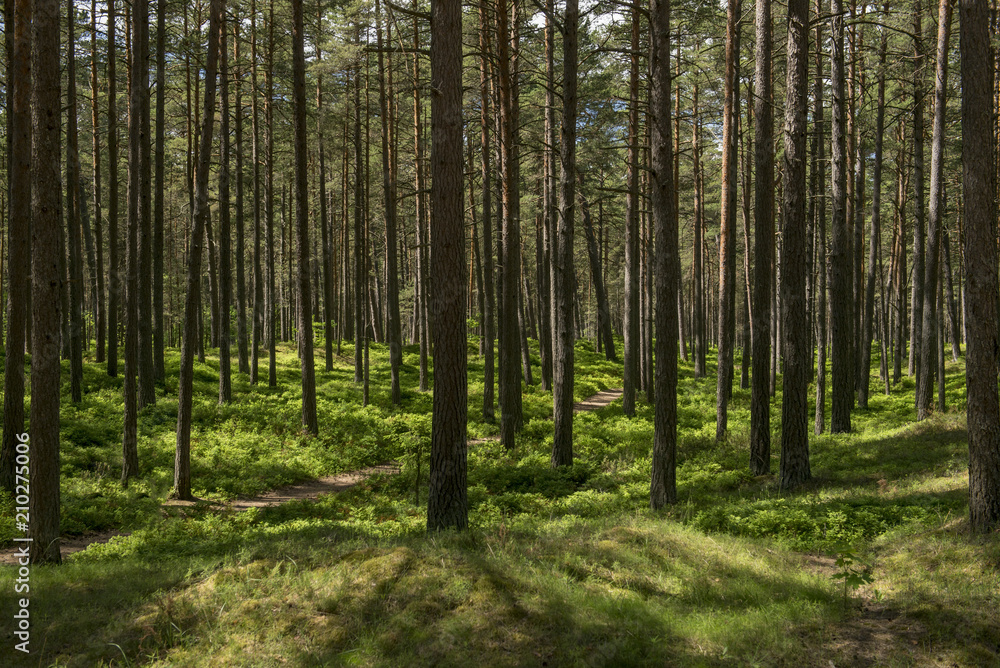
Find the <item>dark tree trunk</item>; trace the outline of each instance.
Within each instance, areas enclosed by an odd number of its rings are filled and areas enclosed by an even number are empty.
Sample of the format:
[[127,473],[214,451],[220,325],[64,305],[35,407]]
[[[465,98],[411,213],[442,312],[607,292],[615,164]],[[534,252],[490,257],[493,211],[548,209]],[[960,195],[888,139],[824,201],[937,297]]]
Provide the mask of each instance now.
[[293,27],[292,32],[294,123],[296,195],[298,287],[298,314],[299,346],[301,358],[302,408],[302,425],[312,435],[318,434],[317,404],[316,395],[309,268],[310,266],[308,232],[308,184],[306,134],[304,28],[302,0],[292,0]]
[[950,0],[941,0],[939,5],[936,76],[935,81],[933,130],[931,166],[929,214],[927,222],[923,313],[921,349],[922,374],[918,375],[916,392],[918,420],[928,417],[933,404],[934,382],[934,372],[937,366],[937,303],[939,264],[939,250],[944,211],[943,179],[944,175],[944,144],[948,47],[952,9]]
[[191,434],[193,385],[193,360],[199,334],[198,330],[199,296],[201,285],[202,244],[205,224],[210,208],[208,185],[212,149],[216,96],[216,79],[221,41],[225,40],[223,14],[224,0],[212,0],[210,7],[210,28],[205,80],[204,116],[201,126],[201,134],[195,180],[196,206],[187,263],[187,288],[178,387],[178,409],[173,497],[188,500],[193,498],[191,492]]
[[830,283],[832,343],[832,394],[831,433],[851,432],[851,411],[854,397],[855,369],[853,362],[853,269],[850,228],[846,213],[846,186],[847,172],[844,51],[844,27],[842,0],[831,0],[833,57],[831,74],[832,86],[832,157],[831,161],[832,227],[832,241],[830,259]]
[[942,257],[944,264],[946,295],[946,308],[949,325],[949,337],[951,342],[952,360],[957,362],[961,353],[961,339],[958,314],[954,294],[954,287],[949,236],[949,231],[946,227],[942,232]]
[[83,371],[82,356],[84,329],[83,314],[83,298],[82,238],[80,220],[79,177],[77,105],[76,98],[76,64],[75,15],[72,2],[68,0],[67,9],[67,91],[66,160],[66,230],[70,301],[69,324],[70,367],[71,383],[71,400],[75,403],[82,401],[82,381]]
[[99,88],[97,42],[97,0],[91,0],[91,96],[92,100],[93,156],[93,195],[96,266],[97,296],[94,306],[95,312],[96,346],[95,361],[100,364],[106,361],[106,350],[107,328],[106,316],[107,308],[105,290],[101,193],[101,169]]
[[915,0],[913,33],[914,43],[913,72],[913,125],[914,129],[913,144],[913,215],[914,219],[913,238],[913,268],[910,340],[909,374],[917,376],[918,384],[922,368],[919,356],[922,338],[925,266],[925,212],[924,189],[924,75],[925,60],[923,45],[922,12],[921,0]]
[[[156,402],[153,356],[152,291],[152,235],[151,178],[152,174],[150,118],[149,53],[149,3],[137,3],[133,10],[133,21],[137,24],[141,23],[134,32],[131,75],[132,91],[129,99],[138,105],[130,108],[130,149],[135,146],[138,171],[138,175],[130,181],[139,188],[134,200],[137,207],[135,214],[138,226],[137,250],[138,270],[137,286],[138,290],[137,302],[138,312],[137,342],[138,406],[139,410]],[[132,157],[130,153],[130,171],[132,168]]]
[[[578,34],[579,9],[577,0],[567,0],[563,24],[563,114],[561,128],[561,167],[559,183],[559,216],[555,232],[552,262],[553,316],[553,403],[554,437],[551,460],[552,466],[570,466],[573,462],[574,305],[574,289],[575,277],[573,248],[575,217],[575,190],[577,98]],[[510,260],[505,247],[505,263]],[[506,284],[504,290],[506,299],[508,289]]]
[[462,41],[454,38],[461,33],[461,3],[457,0],[433,0],[432,47],[431,53],[432,85],[436,92],[432,99],[432,198],[431,215],[434,337],[435,367],[431,451],[430,485],[428,507],[428,530],[466,529],[468,520],[466,465],[467,382],[466,328],[464,314],[466,294],[464,278],[465,260],[463,203],[462,116]]
[[962,82],[962,136],[980,139],[963,143],[963,175],[966,277],[966,372],[968,399],[970,526],[973,533],[986,534],[995,531],[1000,524],[1000,403],[997,386],[997,282],[995,141],[993,137],[993,64],[987,0],[960,0],[960,27]]
[[598,304],[598,312],[599,340],[603,339],[606,360],[617,361],[610,317],[610,307],[603,277],[601,260],[597,240],[595,236],[588,203],[581,192],[580,199],[583,220],[588,249],[588,254],[592,276]]
[[277,310],[275,276],[275,265],[278,261],[274,241],[274,200],[275,196],[274,179],[274,86],[273,81],[275,41],[274,36],[274,0],[269,1],[267,68],[265,74],[266,107],[265,118],[267,137],[266,155],[267,167],[267,185],[265,197],[266,207],[266,242],[268,254],[267,263],[267,293],[265,322],[267,343],[269,351],[269,364],[268,381],[269,387],[277,387],[276,370]]
[[240,373],[249,373],[249,362],[247,316],[247,304],[245,258],[246,254],[245,239],[243,121],[244,114],[242,92],[244,72],[240,57],[240,36],[242,29],[242,18],[235,17],[233,28],[235,91],[235,137],[236,183],[235,213],[236,221],[236,281],[238,369]]
[[651,159],[650,164],[651,213],[655,228],[657,302],[656,307],[656,376],[653,455],[650,504],[654,511],[676,502],[677,396],[677,356],[676,283],[678,256],[678,232],[673,199],[675,195],[672,171],[670,37],[670,0],[651,0],[650,22],[651,30],[650,64],[651,82],[649,114]]
[[252,159],[254,239],[253,256],[253,288],[254,294],[250,370],[250,383],[256,385],[259,381],[259,355],[263,337],[265,305],[264,296],[264,278],[261,262],[261,206],[260,167],[259,96],[257,69],[257,57],[256,0],[252,0],[250,7],[250,25],[251,106]]
[[[864,302],[863,336],[859,369],[861,375],[858,390],[858,408],[867,409],[870,383],[871,351],[873,336],[875,297],[876,265],[878,259],[881,235],[881,198],[883,155],[883,141],[885,110],[885,70],[887,50],[887,34],[883,33],[879,54],[878,89],[877,98],[873,189],[866,288]],[[884,349],[881,356],[884,360]]]
[[808,39],[809,21],[808,0],[790,0],[788,7],[788,29],[783,177],[784,187],[781,276],[781,295],[782,345],[784,364],[783,377],[781,451],[779,471],[779,486],[784,489],[796,487],[810,478],[808,419],[808,386],[812,361],[808,333],[809,327],[806,294],[807,252],[807,168],[806,143],[808,87]]
[[[395,176],[390,164],[389,126],[392,121],[389,117],[385,81],[385,74],[380,17],[378,15],[378,58],[380,109],[382,136],[382,157],[383,187],[385,203],[385,222],[387,289],[387,337],[389,349],[391,382],[391,402],[397,406],[401,401],[399,376],[402,359],[402,338],[400,321],[397,250],[396,189]],[[376,12],[381,11],[376,3]]]
[[492,189],[493,171],[491,166],[490,123],[489,69],[491,48],[489,39],[486,0],[481,0],[479,5],[480,19],[480,48],[482,52],[480,64],[481,137],[482,149],[481,163],[483,196],[483,242],[485,305],[484,380],[483,413],[484,419],[491,423],[494,419],[495,364],[494,359],[495,325],[494,316],[496,303],[494,293],[495,278],[493,250],[492,205]]
[[[693,322],[693,334],[695,341],[694,364],[694,378],[702,378],[705,374],[707,347],[707,334],[704,269],[705,249],[705,223],[702,209],[700,152],[699,135],[700,131],[698,101],[698,87],[696,83],[693,88],[692,126],[693,130],[692,143],[692,161],[694,189],[694,211],[693,218],[694,234],[693,263],[693,303],[694,307]],[[677,209],[675,203],[675,215]]]
[[[815,203],[814,216],[815,235],[814,240],[817,276],[815,319],[817,358],[814,434],[821,435],[825,428],[826,374],[827,350],[827,280],[828,274],[826,220],[826,190],[824,125],[823,102],[824,80],[822,22],[817,22],[814,42],[816,46],[815,57],[816,72],[813,82],[814,123],[815,131],[813,148],[816,189],[813,199]],[[814,10],[817,16],[822,14],[822,0],[815,0]]]
[[220,120],[221,157],[218,179],[219,243],[219,280],[218,330],[219,364],[219,404],[231,403],[232,398],[231,378],[230,315],[232,275],[230,242],[231,232],[230,152],[231,146],[230,129],[228,42],[226,24],[227,20],[224,16],[219,48]]
[[774,156],[771,57],[772,22],[770,0],[760,0],[756,6],[756,62],[754,110],[755,187],[754,234],[754,270],[752,303],[753,321],[751,396],[750,467],[754,476],[770,473],[770,425],[769,376],[771,340],[771,298],[774,228]]
[[[9,40],[12,36],[11,60],[7,70],[8,81],[9,165],[8,280],[7,323],[4,376],[4,415],[2,447],[0,451],[0,487],[15,492],[14,468],[19,435],[24,433],[24,370],[27,321],[29,317],[28,296],[32,289],[30,268],[32,255],[31,232],[32,198],[32,105],[33,99],[31,70],[32,0],[17,0],[6,4],[5,21],[14,28],[6,33]],[[55,402],[58,411],[58,369],[57,365]],[[55,434],[58,439],[58,423]]]
[[[502,193],[502,251],[501,256],[502,288],[499,300],[500,320],[500,349],[499,380],[502,444],[509,450],[513,448],[515,433],[521,429],[523,420],[520,379],[518,369],[520,354],[517,309],[520,278],[520,235],[519,222],[515,208],[519,195],[519,185],[515,179],[515,106],[511,67],[512,55],[510,46],[516,27],[511,28],[507,0],[500,0],[497,8],[498,42],[497,46],[498,80],[500,110]],[[554,393],[558,391],[558,342],[555,332],[553,337]],[[555,286],[555,274],[552,288],[555,301],[560,286]],[[554,328],[558,328],[558,316],[553,308]],[[555,240],[554,263],[558,252],[558,240]],[[558,418],[556,429],[559,434]]]
[[30,563],[60,563],[60,463],[59,440],[60,392],[60,293],[64,280],[60,270],[62,211],[60,173],[60,124],[51,120],[60,118],[59,0],[33,0],[30,17],[20,13],[26,8],[21,4],[15,5],[15,26],[30,24],[32,77],[31,213],[32,255],[32,357],[29,456],[31,465],[29,551]]
[[641,389],[639,374],[641,351],[640,328],[640,266],[641,256],[640,249],[639,210],[640,206],[639,187],[639,56],[640,8],[637,3],[632,9],[631,24],[631,45],[629,79],[629,115],[628,126],[627,187],[625,221],[625,303],[624,328],[623,413],[632,418],[635,414],[636,393]]
[[721,198],[719,294],[720,308],[719,330],[721,335],[717,371],[717,413],[716,440],[725,440],[728,426],[728,404],[732,389],[735,331],[736,248],[737,182],[738,150],[738,121],[740,113],[739,81],[740,19],[742,12],[742,0],[731,0],[728,4],[727,14],[725,82],[724,86],[723,139]]
[[166,53],[165,49],[167,0],[158,0],[157,8],[156,71],[156,104],[154,165],[155,173],[155,182],[153,190],[152,291],[153,333],[152,348],[154,381],[161,384],[165,383],[164,350],[164,271],[163,266],[164,252],[164,201],[165,179],[164,151],[165,131],[165,71]]

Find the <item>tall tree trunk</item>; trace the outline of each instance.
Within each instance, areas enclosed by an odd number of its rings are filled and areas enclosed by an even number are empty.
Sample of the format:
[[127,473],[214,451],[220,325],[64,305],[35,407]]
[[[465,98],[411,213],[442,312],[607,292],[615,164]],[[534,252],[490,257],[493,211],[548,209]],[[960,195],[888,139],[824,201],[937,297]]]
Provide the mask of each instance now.
[[[355,263],[354,280],[354,332],[355,336],[354,365],[354,383],[360,383],[364,380],[363,357],[363,341],[367,331],[364,315],[365,298],[364,293],[367,282],[364,272],[365,266],[365,249],[363,227],[363,214],[364,170],[362,160],[361,129],[361,79],[360,66],[355,66],[353,71],[354,81],[354,144],[355,156],[354,203],[354,259]],[[360,45],[360,26],[355,26],[355,41]]]
[[[876,265],[878,258],[881,235],[881,198],[883,155],[883,141],[885,110],[885,71],[887,51],[887,33],[883,31],[879,53],[878,90],[877,98],[873,189],[868,262],[867,269],[867,281],[864,302],[863,338],[861,350],[861,363],[858,367],[862,377],[858,389],[858,408],[867,409],[868,405],[875,299]],[[889,14],[887,5],[884,14]]]
[[387,292],[387,340],[389,348],[391,383],[391,402],[397,406],[401,401],[399,372],[402,359],[402,339],[400,319],[397,250],[396,184],[389,160],[390,156],[389,131],[391,120],[389,116],[385,80],[385,72],[382,35],[379,4],[376,4],[377,22],[379,88],[382,143],[382,157],[383,187],[385,203],[386,274]]
[[93,145],[92,157],[94,222],[96,261],[97,299],[94,305],[95,311],[96,346],[95,361],[100,364],[106,361],[105,355],[107,334],[105,286],[101,194],[101,160],[99,88],[97,42],[97,0],[91,0],[91,86]]
[[978,137],[978,141],[963,142],[963,190],[965,199],[966,321],[969,454],[970,526],[973,533],[988,534],[1000,526],[1000,401],[997,388],[997,280],[995,143],[992,124],[994,115],[992,92],[993,62],[986,0],[960,0],[960,28],[962,80],[962,132],[964,137]]
[[740,19],[742,12],[742,0],[729,0],[727,12],[725,82],[724,87],[722,180],[719,261],[719,300],[722,307],[720,311],[719,329],[721,334],[717,373],[717,412],[716,439],[720,441],[726,438],[728,422],[728,404],[732,388],[735,330],[736,254],[736,218],[737,212],[738,122],[740,111],[739,85]]
[[165,179],[164,151],[165,131],[165,88],[166,84],[165,71],[166,53],[165,49],[167,0],[158,0],[157,7],[156,72],[156,104],[154,160],[155,180],[153,191],[152,290],[153,338],[152,342],[153,372],[154,382],[165,383],[164,350],[164,306],[163,302],[164,286],[164,201]]
[[[326,159],[324,139],[324,126],[326,121],[323,102],[323,76],[320,72],[317,77],[316,90],[317,116],[317,138],[319,165],[318,184],[320,212],[319,223],[321,231],[322,255],[322,287],[324,312],[323,317],[325,371],[329,372],[333,371],[333,340],[334,296],[333,279],[336,265],[332,257],[332,246],[326,186]],[[323,2],[317,2],[316,7],[317,32],[315,37],[316,63],[322,62],[321,38],[323,22]],[[391,205],[395,207],[394,192]]]
[[946,295],[946,310],[948,318],[952,355],[952,360],[957,362],[961,353],[961,339],[958,316],[954,293],[953,275],[951,263],[951,254],[948,229],[944,228],[942,232],[942,257],[944,264]]
[[677,387],[677,356],[676,283],[678,256],[678,232],[673,199],[675,195],[672,170],[670,38],[670,0],[651,0],[650,22],[651,34],[650,63],[651,83],[649,113],[651,159],[651,213],[655,228],[656,282],[656,376],[653,455],[650,504],[653,511],[676,502]]
[[[573,464],[573,419],[574,345],[573,325],[574,317],[574,248],[577,100],[578,30],[579,12],[577,0],[567,0],[563,24],[563,115],[561,127],[561,167],[559,185],[559,217],[555,234],[552,263],[553,312],[553,368],[554,372],[553,397],[554,438],[551,459],[552,467],[567,466]],[[510,263],[509,246],[505,246],[505,262]],[[511,283],[506,283],[504,289],[505,299],[509,299],[508,294]]]
[[201,244],[204,238],[204,227],[210,208],[208,186],[212,149],[216,96],[216,80],[221,42],[225,40],[223,15],[224,0],[210,0],[210,28],[205,80],[204,116],[201,126],[201,134],[195,180],[196,206],[187,262],[187,290],[185,304],[185,316],[178,385],[178,410],[173,497],[188,500],[193,498],[191,492],[190,440],[192,416],[193,382],[193,364],[198,335],[199,294],[201,287]]
[[[602,267],[598,243],[594,231],[588,203],[585,197],[581,192],[580,199],[583,222],[588,250],[588,254],[593,281],[597,299],[598,311],[599,340],[603,339],[606,359],[610,361],[617,361],[610,316],[610,308],[602,272]],[[581,186],[584,184],[581,176]]]
[[463,201],[462,116],[462,41],[454,38],[461,33],[461,0],[433,0],[432,45],[431,54],[432,84],[436,93],[432,98],[432,183],[431,230],[433,251],[431,255],[434,291],[432,300],[435,362],[428,525],[429,531],[449,528],[466,529],[468,520],[466,465],[467,378],[466,331],[463,309],[466,297],[463,276],[465,261]]
[[483,418],[489,422],[494,420],[494,402],[495,372],[494,353],[495,331],[494,316],[496,303],[494,293],[495,278],[493,245],[492,210],[492,188],[493,172],[491,164],[490,125],[490,118],[489,72],[491,47],[489,37],[486,0],[480,0],[479,8],[480,18],[480,47],[481,51],[480,66],[481,136],[482,151],[481,160],[483,197],[483,240],[485,304],[484,386],[483,403]]
[[251,104],[253,183],[253,216],[254,220],[253,279],[254,298],[250,369],[250,382],[255,385],[259,380],[259,355],[264,335],[264,317],[265,309],[264,288],[265,280],[261,264],[261,204],[260,163],[259,95],[257,68],[257,11],[256,0],[251,0],[250,11],[251,24],[250,28]]
[[832,343],[832,396],[831,433],[850,432],[856,372],[852,359],[854,347],[853,332],[853,269],[850,228],[846,214],[846,185],[847,175],[845,82],[844,59],[844,26],[842,0],[831,0],[833,53],[831,74],[833,98],[832,105],[832,148],[831,171],[832,215],[832,240],[830,260],[830,283]]
[[[135,214],[138,225],[137,252],[138,267],[137,294],[138,321],[137,336],[138,409],[156,403],[153,357],[152,296],[152,244],[151,171],[149,65],[149,3],[138,3],[133,9],[133,21],[142,24],[134,31],[131,81],[133,86],[130,101],[134,100],[138,105],[130,108],[130,133],[137,136],[130,136],[130,148],[135,145],[138,173],[132,180],[138,188],[137,196],[133,198],[137,206]],[[130,153],[130,171],[132,166]]]
[[[519,195],[518,183],[515,179],[515,143],[514,97],[511,67],[511,41],[517,27],[511,28],[507,0],[499,0],[497,8],[498,41],[497,48],[502,186],[502,289],[499,300],[500,320],[500,341],[499,379],[501,424],[501,440],[506,450],[514,449],[514,434],[520,430],[523,422],[520,380],[517,367],[520,356],[517,313],[520,265],[519,259],[520,239],[519,222],[515,208]],[[560,291],[565,285],[556,286],[557,276],[553,268],[553,342],[554,395],[558,392],[559,374],[559,316],[556,312]],[[556,234],[553,253],[553,267],[558,260],[559,238]],[[572,332],[572,309],[566,322],[568,331]],[[558,444],[561,421],[555,417]],[[570,405],[572,402],[572,389],[570,389]]]
[[51,120],[60,118],[59,0],[33,0],[30,17],[20,13],[26,8],[21,4],[15,5],[15,26],[31,25],[32,109],[31,181],[32,287],[32,356],[29,457],[31,462],[29,556],[30,563],[60,563],[60,464],[59,441],[60,389],[60,292],[64,280],[59,264],[61,252],[62,202],[59,170],[60,124]]
[[297,237],[298,247],[298,294],[299,306],[298,317],[299,345],[301,357],[302,408],[302,424],[307,431],[315,436],[318,432],[314,360],[309,268],[308,215],[308,182],[306,136],[304,25],[302,0],[292,0],[293,27],[292,33],[293,81]]
[[249,361],[247,321],[247,305],[245,260],[246,252],[245,241],[243,119],[244,114],[242,94],[244,71],[241,64],[240,51],[242,24],[242,18],[236,16],[233,23],[235,106],[235,139],[236,185],[235,211],[236,223],[236,284],[238,369],[240,373],[249,373]]
[[558,214],[557,209],[556,163],[555,54],[554,0],[546,0],[545,34],[545,82],[544,146],[543,181],[543,208],[541,228],[541,264],[538,268],[538,282],[540,297],[540,353],[542,390],[551,390],[553,382],[553,331],[551,271],[552,257],[552,247]]
[[107,0],[107,72],[106,76],[108,84],[107,105],[108,129],[108,261],[107,374],[111,377],[116,377],[118,372],[118,326],[119,296],[118,219],[118,131],[117,104],[117,82],[116,65],[117,61],[115,0]]
[[760,0],[756,6],[756,60],[754,109],[755,129],[754,147],[755,151],[754,271],[752,304],[753,319],[751,398],[750,469],[755,476],[770,473],[770,453],[769,378],[771,335],[771,297],[774,227],[774,155],[771,58],[772,25],[770,0]]
[[922,374],[917,379],[917,420],[928,417],[933,403],[934,375],[938,345],[936,340],[938,325],[936,321],[939,265],[939,250],[944,211],[943,179],[944,175],[944,144],[948,47],[952,9],[950,0],[941,0],[939,4],[936,73],[935,81],[929,212],[926,237],[927,243],[925,260],[923,317],[921,347]]
[[229,404],[232,399],[231,376],[231,342],[230,313],[232,278],[231,257],[231,210],[230,169],[231,144],[230,131],[229,78],[228,44],[226,24],[228,19],[224,16],[219,46],[220,124],[221,151],[218,184],[219,239],[218,243],[219,273],[218,279],[219,291],[218,317],[219,377],[219,404]]
[[790,0],[788,7],[788,26],[783,181],[784,194],[780,299],[782,327],[783,375],[781,453],[779,471],[779,484],[784,490],[800,485],[811,477],[808,443],[808,390],[811,360],[808,331],[809,327],[806,295],[807,251],[806,236],[807,163],[806,148],[808,85],[808,39],[809,21],[808,0]]
[[702,210],[700,149],[699,139],[700,127],[698,116],[698,88],[697,83],[693,86],[692,127],[692,161],[694,189],[694,210],[693,219],[694,233],[693,266],[694,281],[693,292],[694,313],[693,322],[693,332],[695,340],[694,369],[694,378],[702,378],[705,374],[707,347],[707,334],[704,269],[705,249],[705,223]]
[[[815,203],[814,239],[817,275],[815,321],[817,352],[816,391],[814,426],[814,434],[821,435],[825,428],[826,372],[827,352],[827,280],[828,274],[826,220],[826,202],[825,145],[823,127],[823,100],[824,82],[822,22],[817,22],[814,42],[816,46],[815,57],[815,75],[813,81],[813,113],[815,132],[813,142],[814,168],[816,172],[816,191],[812,199]],[[822,0],[815,0],[814,11],[818,17],[822,12]]]
[[274,179],[274,87],[273,80],[275,43],[274,36],[274,0],[269,0],[267,68],[265,74],[265,118],[267,138],[266,154],[267,170],[267,185],[265,197],[266,207],[266,242],[268,254],[267,266],[266,335],[269,352],[269,364],[268,381],[269,387],[277,387],[276,370],[277,310],[275,276],[275,265],[277,258],[274,240],[274,200],[275,196]]
[[639,221],[640,198],[639,193],[639,62],[640,6],[636,4],[632,7],[629,80],[629,102],[626,211],[625,217],[625,290],[623,398],[623,411],[626,416],[634,417],[636,394],[640,389],[639,366],[641,354],[640,325],[641,320],[640,305],[640,263],[641,259]]
[[65,188],[66,198],[66,229],[68,266],[69,272],[70,320],[69,341],[70,351],[71,398],[74,404],[82,401],[82,386],[83,366],[82,361],[83,333],[83,299],[82,238],[80,224],[79,178],[77,105],[76,98],[76,66],[75,13],[72,1],[67,2],[67,87],[66,176]]
[[925,265],[925,213],[924,190],[924,74],[925,61],[923,43],[922,12],[921,0],[915,0],[913,33],[914,39],[913,78],[913,193],[914,197],[913,208],[914,225],[913,232],[913,270],[910,342],[909,375],[917,375],[918,384],[922,368],[919,356],[922,337]]
[[[14,469],[19,435],[24,433],[24,373],[26,334],[26,322],[29,318],[28,295],[32,290],[30,266],[33,253],[31,241],[33,165],[32,131],[34,94],[32,88],[31,55],[32,24],[32,0],[17,0],[6,4],[5,22],[13,29],[7,31],[7,37],[13,41],[7,73],[9,126],[9,196],[8,255],[13,261],[7,263],[9,294],[7,306],[7,323],[4,376],[4,415],[2,447],[0,451],[0,487],[15,492]],[[56,357],[54,409],[58,412],[58,357]],[[54,437],[58,440],[58,425],[56,421]],[[56,82],[58,86],[58,62],[56,62]]]

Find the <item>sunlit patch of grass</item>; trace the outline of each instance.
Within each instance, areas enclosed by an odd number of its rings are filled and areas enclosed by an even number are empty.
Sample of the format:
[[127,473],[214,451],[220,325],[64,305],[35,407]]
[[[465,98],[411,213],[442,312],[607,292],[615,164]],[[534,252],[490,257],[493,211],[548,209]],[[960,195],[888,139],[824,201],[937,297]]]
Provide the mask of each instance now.
[[[318,361],[319,438],[301,434],[299,371],[294,347],[279,348],[279,387],[253,386],[237,374],[233,405],[217,406],[217,361],[197,366],[194,463],[196,495],[218,501],[315,476],[397,459],[401,474],[375,477],[341,493],[238,513],[211,502],[183,508],[159,507],[172,482],[177,353],[168,354],[167,395],[140,415],[141,480],[120,491],[120,380],[107,379],[88,365],[93,389],[78,408],[65,404],[63,428],[64,525],[76,531],[126,528],[134,532],[77,554],[64,567],[33,570],[33,628],[47,639],[41,662],[59,665],[540,665],[820,666],[837,665],[993,665],[1000,655],[1000,639],[992,613],[1000,603],[1000,547],[995,536],[976,540],[966,534],[968,464],[963,363],[948,363],[948,411],[914,424],[913,381],[906,377],[887,397],[873,372],[869,409],[852,413],[852,434],[809,436],[813,479],[799,490],[778,490],[782,386],[770,406],[772,475],[749,474],[749,390],[733,389],[726,440],[715,441],[716,380],[713,354],[704,378],[695,379],[691,362],[679,365],[677,505],[655,514],[648,510],[654,411],[640,392],[635,418],[624,417],[620,402],[574,417],[574,466],[552,470],[552,393],[540,388],[536,342],[532,342],[535,383],[523,386],[524,426],[512,451],[491,440],[470,445],[468,459],[469,532],[427,535],[425,510],[430,452],[432,392],[417,391],[419,349],[404,347],[401,406],[390,406],[387,348],[372,344],[371,402],[363,408],[348,343],[328,373]],[[576,347],[575,401],[621,384],[621,368],[581,340]],[[500,422],[482,419],[483,363],[473,339],[469,348],[469,438],[496,436]],[[874,577],[845,607],[829,553],[851,548]],[[0,539],[12,515],[10,498],[0,493]],[[12,592],[7,572],[0,573],[0,603]]]

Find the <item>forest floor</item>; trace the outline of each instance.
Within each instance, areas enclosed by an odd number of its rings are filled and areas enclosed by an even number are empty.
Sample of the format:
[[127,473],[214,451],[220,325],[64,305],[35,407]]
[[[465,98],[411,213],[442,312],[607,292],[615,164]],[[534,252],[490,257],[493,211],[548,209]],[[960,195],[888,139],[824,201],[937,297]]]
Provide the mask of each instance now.
[[[298,430],[301,396],[294,347],[280,349],[277,387],[250,386],[245,375],[234,376],[234,404],[217,406],[218,360],[196,365],[193,446],[194,505],[167,501],[172,481],[177,352],[168,353],[168,384],[139,420],[141,479],[120,488],[121,379],[109,379],[93,361],[86,364],[84,402],[71,405],[67,385],[61,425],[63,533],[80,544],[95,534],[114,536],[71,555],[59,566],[30,569],[31,651],[27,658],[14,651],[13,627],[0,620],[0,664],[78,666],[586,665],[603,666],[1000,666],[1000,536],[969,537],[964,364],[948,364],[948,410],[914,423],[912,379],[904,378],[889,396],[874,391],[869,409],[853,413],[854,433],[811,438],[812,481],[792,494],[777,489],[774,475],[752,477],[748,471],[749,391],[734,389],[728,441],[715,443],[715,368],[710,357],[707,377],[695,379],[691,363],[681,363],[678,396],[678,504],[657,514],[648,509],[653,411],[641,396],[634,419],[621,414],[621,364],[608,362],[585,341],[578,342],[575,397],[574,466],[551,470],[551,394],[534,385],[523,387],[524,427],[512,452],[497,443],[498,424],[482,419],[482,362],[470,340],[469,484],[470,530],[427,535],[425,511],[432,393],[417,392],[417,349],[405,348],[403,405],[389,406],[387,351],[373,346],[371,402],[363,407],[346,347],[327,372],[318,359],[319,438],[306,437]],[[15,568],[0,566],[0,610],[15,610]],[[14,537],[12,499],[0,493],[0,550]],[[772,472],[778,469],[781,379],[772,406]]]
[[[360,483],[374,475],[393,475],[401,472],[398,462],[388,462],[379,465],[322,477],[284,486],[253,497],[237,498],[228,502],[215,502],[198,499],[190,500],[168,499],[162,502],[163,507],[196,507],[203,504],[213,505],[239,511],[251,508],[264,508],[298,500],[316,500],[322,495],[341,492]],[[65,558],[94,544],[103,544],[116,537],[129,535],[115,530],[109,530],[64,537],[61,542],[61,553]],[[574,412],[597,410],[605,407],[623,394],[621,388],[602,391],[575,404]],[[14,565],[18,558],[18,548],[10,547],[0,550],[0,565]],[[474,443],[499,440],[499,436],[491,436],[478,440]]]

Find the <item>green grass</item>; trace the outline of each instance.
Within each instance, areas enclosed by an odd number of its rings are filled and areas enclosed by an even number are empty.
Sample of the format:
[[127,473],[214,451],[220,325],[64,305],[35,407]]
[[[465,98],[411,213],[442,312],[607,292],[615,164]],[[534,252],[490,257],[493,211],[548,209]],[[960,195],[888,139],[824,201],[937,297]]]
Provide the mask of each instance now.
[[[887,397],[874,388],[868,411],[853,412],[854,434],[810,438],[813,481],[793,492],[779,491],[773,475],[753,478],[748,471],[749,391],[734,390],[727,442],[715,444],[715,369],[695,380],[691,363],[682,363],[679,395],[678,504],[661,513],[648,510],[653,408],[640,401],[635,419],[624,418],[620,402],[575,417],[574,467],[551,470],[551,394],[533,386],[524,391],[525,426],[511,453],[492,441],[473,446],[469,454],[470,530],[463,534],[425,534],[425,497],[432,395],[417,391],[417,348],[404,350],[403,405],[390,408],[386,350],[373,346],[371,406],[362,407],[348,348],[329,373],[318,363],[320,438],[301,436],[299,375],[293,348],[279,351],[278,388],[251,387],[244,376],[234,376],[234,404],[217,406],[217,364],[197,365],[193,462],[195,495],[218,500],[257,493],[286,483],[396,459],[404,464],[400,476],[378,476],[342,493],[239,514],[206,504],[181,509],[161,507],[172,482],[177,354],[169,353],[166,395],[139,417],[142,479],[120,490],[121,384],[87,363],[85,401],[62,409],[63,525],[66,534],[108,529],[133,532],[75,555],[59,567],[34,567],[31,573],[32,665],[318,666],[489,665],[725,666],[1000,665],[1000,633],[994,615],[1000,601],[1000,540],[971,538],[966,531],[968,467],[963,364],[948,365],[948,411],[914,424],[913,383],[907,378]],[[621,365],[606,362],[584,340],[577,345],[576,400],[621,383]],[[852,593],[846,609],[831,555],[848,548],[872,571],[873,582]],[[498,426],[481,420],[482,364],[470,340],[469,438],[498,434]],[[772,471],[778,471],[781,383],[771,408]],[[0,609],[13,609],[13,572],[0,570]],[[13,536],[10,497],[1,497],[0,540]]]

